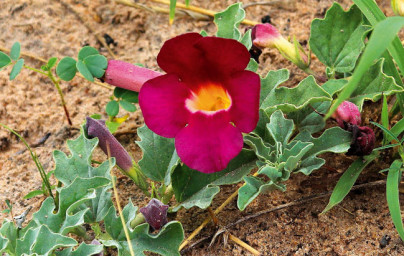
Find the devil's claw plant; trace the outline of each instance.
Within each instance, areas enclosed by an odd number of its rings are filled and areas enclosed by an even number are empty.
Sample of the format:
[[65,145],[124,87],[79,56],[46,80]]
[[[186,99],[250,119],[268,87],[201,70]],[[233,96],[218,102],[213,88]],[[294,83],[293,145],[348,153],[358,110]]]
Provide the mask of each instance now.
[[[404,161],[403,134],[404,91],[401,73],[404,69],[404,49],[396,35],[404,23],[404,18],[396,17],[386,18],[373,1],[354,0],[355,5],[346,11],[335,2],[323,18],[312,20],[309,42],[310,50],[304,49],[294,37],[292,43],[272,24],[258,24],[242,33],[238,27],[246,16],[240,2],[215,15],[217,34],[210,36],[205,33],[184,33],[166,41],[156,58],[162,73],[118,60],[108,60],[92,47],[84,47],[78,54],[77,60],[70,57],[63,58],[57,63],[57,58],[52,58],[39,70],[28,67],[20,57],[20,44],[14,44],[9,55],[0,52],[0,69],[12,65],[10,81],[25,67],[48,76],[58,89],[60,80],[69,81],[79,72],[89,81],[98,78],[116,87],[106,107],[106,121],[102,120],[103,115],[88,117],[78,138],[67,142],[70,152],[69,156],[60,151],[53,152],[56,166],[53,174],[59,183],[55,197],[49,195],[24,227],[5,219],[0,229],[0,252],[12,255],[103,255],[104,246],[115,248],[119,255],[144,255],[145,251],[166,255],[178,255],[184,233],[180,222],[166,213],[194,207],[208,208],[223,185],[243,183],[235,193],[239,210],[243,211],[256,197],[274,190],[286,191],[290,175],[299,173],[307,175],[319,170],[326,162],[323,153],[346,154],[356,159],[341,177],[335,188],[324,213],[343,200],[364,168],[378,156],[380,150],[395,148],[387,178],[387,199],[392,218],[400,236],[404,241],[404,233],[398,198],[398,187]],[[138,102],[146,123],[136,131],[140,139],[136,143],[144,154],[138,164],[112,134],[129,115],[118,117],[120,107],[133,113]],[[288,60],[307,73],[307,77],[290,87],[283,86],[289,79],[290,71],[286,69],[274,70],[261,75],[257,73],[259,65],[250,53],[252,47],[261,50],[268,48],[276,49]],[[136,207],[131,201],[121,210],[115,178],[110,172],[116,164],[144,193],[150,199],[148,206]],[[367,101],[375,102],[383,98],[380,123],[367,121],[361,114]],[[98,144],[109,159],[101,163],[92,160],[92,152]],[[323,72],[317,73],[310,66],[312,52],[323,65]],[[381,129],[384,138],[381,142],[375,134],[375,128]],[[84,242],[79,244],[70,234],[81,236]],[[86,227],[91,227],[95,237],[89,237]],[[396,13],[400,13],[400,5],[393,1]],[[112,190],[116,201],[116,207],[112,199]],[[58,78],[52,73],[55,66]]]

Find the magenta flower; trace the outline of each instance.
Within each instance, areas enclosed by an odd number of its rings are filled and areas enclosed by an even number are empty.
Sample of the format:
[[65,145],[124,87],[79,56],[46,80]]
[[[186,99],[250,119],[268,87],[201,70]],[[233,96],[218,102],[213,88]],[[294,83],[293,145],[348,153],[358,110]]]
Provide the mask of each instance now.
[[140,209],[140,211],[143,215],[144,216],[146,221],[154,230],[158,230],[162,227],[168,222],[167,217],[167,213],[169,206],[164,204],[157,199],[153,198],[148,204],[147,206]]
[[336,111],[337,112],[334,112],[333,116],[337,121],[339,126],[344,129],[348,129],[347,125],[360,125],[361,121],[361,117],[360,112],[358,108],[355,104],[348,101],[343,101],[338,107]]
[[161,73],[145,68],[138,66],[125,62],[117,60],[109,60],[108,65],[103,78],[106,82],[112,85],[129,90],[138,92],[144,83],[148,80],[156,77],[162,75]]
[[239,154],[243,146],[242,132],[247,133],[252,131],[256,127],[259,116],[259,105],[260,79],[258,75],[250,71],[245,70],[250,59],[249,53],[245,46],[235,40],[213,37],[203,37],[196,33],[188,33],[166,41],[157,57],[158,64],[167,74],[148,80],[142,87],[139,94],[139,103],[147,126],[158,135],[169,138],[175,138],[175,147],[180,158],[189,167],[205,173],[217,172],[225,168],[231,159]]

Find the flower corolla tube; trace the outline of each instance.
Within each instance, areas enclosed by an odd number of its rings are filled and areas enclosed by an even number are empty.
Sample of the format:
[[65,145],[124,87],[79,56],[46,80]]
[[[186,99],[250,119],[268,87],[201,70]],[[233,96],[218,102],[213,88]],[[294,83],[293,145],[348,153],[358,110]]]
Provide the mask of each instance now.
[[248,133],[254,130],[259,118],[259,106],[260,78],[256,73],[245,70],[250,60],[250,55],[246,47],[235,40],[215,37],[203,37],[197,33],[187,33],[166,41],[157,57],[157,61],[160,67],[166,74],[151,79],[144,83],[140,90],[139,97],[139,102],[144,118],[145,124],[158,135],[169,138],[175,138],[175,146],[180,159],[189,167],[205,173],[211,173],[223,170],[228,165],[229,161],[239,154],[243,146],[243,140],[242,133]]

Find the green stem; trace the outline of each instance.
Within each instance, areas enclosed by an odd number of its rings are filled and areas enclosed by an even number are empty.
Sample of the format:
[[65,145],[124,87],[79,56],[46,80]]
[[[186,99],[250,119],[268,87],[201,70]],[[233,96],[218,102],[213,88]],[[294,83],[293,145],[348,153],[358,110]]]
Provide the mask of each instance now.
[[135,218],[131,221],[130,225],[133,230],[136,226],[137,226],[141,224],[145,223],[145,219],[143,214],[139,212],[138,213]]
[[174,195],[174,191],[172,185],[170,184],[166,189],[165,193],[161,199],[162,203],[164,204],[168,204],[173,196]]
[[17,136],[24,144],[29,151],[31,156],[40,174],[43,181],[49,192],[49,194],[54,200],[55,202],[55,198],[53,195],[52,191],[51,186],[44,170],[42,165],[39,160],[36,154],[33,152],[31,148],[23,137],[12,129],[5,125],[1,123],[0,124],[0,125]]
[[48,74],[38,69],[30,67],[26,65],[22,66],[24,67],[38,73],[42,74],[46,76],[48,76]]
[[62,106],[63,106],[66,117],[69,124],[70,125],[72,125],[72,120],[71,122],[70,116],[68,110],[66,106],[66,103],[64,99],[64,96],[59,84],[60,80],[61,79],[56,80],[51,71],[50,69],[48,72],[48,76],[51,80],[52,82],[55,86],[59,94],[61,100]]

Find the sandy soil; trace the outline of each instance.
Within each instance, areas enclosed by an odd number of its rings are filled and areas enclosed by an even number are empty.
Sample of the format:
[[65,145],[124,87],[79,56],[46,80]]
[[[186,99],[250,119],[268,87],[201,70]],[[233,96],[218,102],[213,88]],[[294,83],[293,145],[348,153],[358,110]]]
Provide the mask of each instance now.
[[[266,255],[403,255],[404,245],[398,236],[391,221],[385,197],[385,187],[381,185],[357,190],[350,193],[344,201],[325,215],[319,215],[328,201],[327,197],[266,214],[230,228],[230,232]],[[112,92],[78,77],[70,82],[62,82],[62,87],[73,122],[72,128],[67,124],[56,90],[50,82],[41,76],[24,69],[15,81],[9,82],[8,75],[9,70],[0,71],[0,122],[6,124],[22,134],[30,144],[35,144],[50,132],[46,142],[34,148],[46,171],[54,169],[52,151],[57,149],[67,152],[66,139],[75,138],[80,125],[89,114],[100,113],[105,116],[104,108]],[[0,4],[0,46],[8,48],[16,41],[21,41],[22,50],[46,59],[52,57],[76,56],[80,48],[86,44],[96,47],[109,58],[113,58],[100,46],[95,37],[76,16],[57,1],[43,0],[2,0]],[[159,70],[155,60],[162,43],[173,36],[187,32],[205,30],[211,35],[216,31],[212,21],[196,21],[188,17],[177,19],[172,26],[168,26],[168,17],[164,14],[156,14],[116,4],[112,0],[82,1],[65,0],[102,35],[107,32],[119,44],[113,49],[118,59],[134,63],[141,63],[150,68]],[[309,196],[331,191],[342,173],[355,158],[331,155],[327,156],[327,165],[314,173],[308,178],[302,175],[295,175],[287,182],[288,192],[276,192],[259,197],[243,212],[238,212],[235,201],[218,215],[222,226],[232,223],[245,216]],[[3,210],[5,198],[13,201],[15,213],[21,213],[28,205],[38,209],[44,197],[27,200],[22,199],[29,191],[40,188],[41,181],[34,164],[21,142],[4,130],[0,130],[0,203]],[[258,21],[265,15],[270,15],[273,22],[285,36],[294,35],[303,45],[308,42],[310,23],[313,18],[322,17],[333,1],[297,0],[295,8],[280,5],[248,7],[246,11],[248,19]],[[251,255],[242,248],[230,241],[225,245],[221,236],[210,248],[208,239],[183,253],[187,255]],[[270,70],[285,68],[291,69],[291,79],[286,85],[295,86],[305,75],[286,61],[275,51],[265,51],[260,59],[260,73],[264,74]],[[143,122],[140,111],[130,115],[129,121],[121,129],[118,138],[138,160],[142,156],[134,141],[138,139],[135,131]],[[187,236],[208,216],[206,210],[192,209],[187,211],[181,209],[175,217],[183,223]],[[126,177],[120,177],[118,186],[125,201],[130,198],[139,206],[146,204],[145,199]],[[386,179],[378,171],[389,164],[388,160],[380,159],[377,163],[369,166],[359,180],[357,184]],[[200,1],[192,0],[191,4],[215,10],[221,10],[235,1]],[[238,187],[226,185],[214,201],[213,208],[221,204]],[[210,223],[195,240],[214,234],[217,228]],[[378,1],[388,15],[392,14],[388,0]],[[25,56],[27,65],[39,68],[41,63]],[[314,60],[313,67],[317,72],[323,72],[324,68]],[[346,8],[352,4],[349,0],[339,1]],[[104,156],[97,150],[95,158],[102,160]],[[374,104],[364,109],[377,109],[378,105]],[[10,217],[0,213],[0,221]]]

